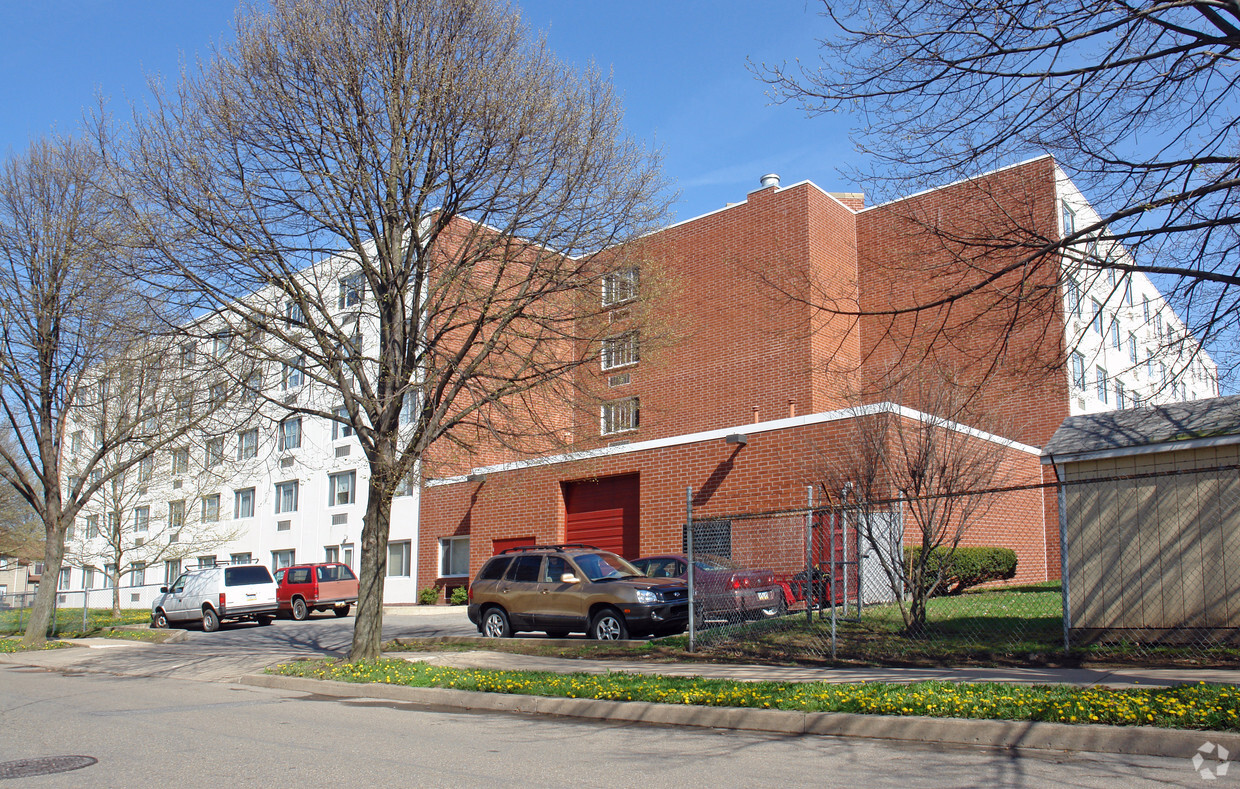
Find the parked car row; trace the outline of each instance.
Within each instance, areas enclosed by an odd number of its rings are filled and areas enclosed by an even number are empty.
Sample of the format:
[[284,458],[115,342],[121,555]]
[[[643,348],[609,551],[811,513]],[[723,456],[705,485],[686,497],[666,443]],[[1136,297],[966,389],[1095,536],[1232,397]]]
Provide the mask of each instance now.
[[328,563],[296,565],[278,570],[274,579],[267,567],[260,564],[230,564],[196,568],[182,573],[170,587],[162,587],[152,606],[152,627],[165,628],[174,623],[200,622],[204,631],[215,632],[223,621],[253,621],[266,626],[278,615],[304,621],[312,611],[331,609],[339,617],[346,616],[358,597],[358,578],[346,564]]

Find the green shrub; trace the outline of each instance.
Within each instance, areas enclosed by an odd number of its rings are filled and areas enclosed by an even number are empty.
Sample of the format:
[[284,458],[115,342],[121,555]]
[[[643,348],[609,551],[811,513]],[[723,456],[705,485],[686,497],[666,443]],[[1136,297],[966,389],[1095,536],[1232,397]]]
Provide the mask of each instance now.
[[[1006,548],[985,546],[973,547],[958,547],[953,550],[943,545],[932,550],[925,567],[924,584],[929,585],[942,573],[942,578],[931,592],[931,596],[956,595],[968,588],[992,581],[1011,579],[1016,574],[1017,558],[1014,551]],[[905,547],[906,582],[911,584],[912,568],[921,550],[917,547]]]
[[448,599],[451,605],[464,605],[468,603],[468,592],[467,588],[462,586],[452,589]]
[[437,603],[439,599],[439,588],[432,586],[420,590],[418,597],[419,603],[423,605],[432,605]]

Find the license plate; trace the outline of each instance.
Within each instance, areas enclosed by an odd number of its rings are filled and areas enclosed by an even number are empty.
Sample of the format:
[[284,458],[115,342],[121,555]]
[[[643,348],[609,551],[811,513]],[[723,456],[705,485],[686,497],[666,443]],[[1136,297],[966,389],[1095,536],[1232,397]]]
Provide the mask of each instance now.
[[247,593],[246,596],[247,601],[252,601],[256,599],[256,593]]
[[771,591],[763,591],[759,592],[757,596],[758,600],[763,601],[769,600],[771,597]]

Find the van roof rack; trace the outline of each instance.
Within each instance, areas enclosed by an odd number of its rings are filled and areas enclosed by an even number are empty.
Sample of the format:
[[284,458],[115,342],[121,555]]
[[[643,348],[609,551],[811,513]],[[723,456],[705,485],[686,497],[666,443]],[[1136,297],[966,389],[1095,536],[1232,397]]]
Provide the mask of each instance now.
[[501,551],[501,555],[511,553],[539,550],[553,550],[558,552],[562,552],[567,549],[602,550],[596,546],[579,543],[573,543],[569,544],[532,545],[512,547]]

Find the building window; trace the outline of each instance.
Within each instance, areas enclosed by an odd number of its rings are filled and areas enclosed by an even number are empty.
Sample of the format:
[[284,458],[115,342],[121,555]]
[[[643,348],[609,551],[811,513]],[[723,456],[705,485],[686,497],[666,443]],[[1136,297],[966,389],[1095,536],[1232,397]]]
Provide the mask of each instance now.
[[639,398],[628,398],[601,405],[601,435],[607,435],[622,432],[636,430],[639,425]]
[[413,494],[414,486],[414,473],[412,470],[400,479],[397,484],[394,491],[394,496],[400,497],[405,496],[409,496]]
[[138,533],[146,533],[149,529],[149,519],[150,513],[149,506],[142,506],[134,508],[134,531]]
[[1123,409],[1127,407],[1127,394],[1123,382],[1117,379],[1115,382],[1115,393],[1116,407],[1119,409]]
[[281,390],[287,390],[299,387],[304,383],[304,376],[305,356],[299,356],[284,361],[282,366],[281,385]]
[[608,306],[622,303],[638,297],[639,269],[634,266],[607,273],[603,278],[602,285],[602,306]]
[[223,445],[224,441],[223,436],[207,440],[205,448],[205,464],[207,468],[213,468],[218,466],[223,463]]
[[411,575],[411,546],[410,541],[389,542],[388,549],[388,560],[387,577],[407,577]]
[[329,506],[347,505],[355,502],[356,471],[349,471],[329,475]]
[[255,488],[248,488],[234,491],[234,518],[236,519],[253,517],[255,504]]
[[439,572],[439,577],[468,577],[469,565],[469,537],[461,537],[441,538],[439,542],[440,553]]
[[287,326],[299,326],[305,324],[304,313],[300,305],[295,302],[290,300],[285,302],[285,321]]
[[1080,318],[1081,312],[1081,300],[1080,287],[1074,278],[1069,277],[1066,284],[1066,288],[1069,314]]
[[220,503],[220,494],[207,495],[202,498],[202,521],[205,523],[214,523],[219,521]]
[[171,587],[181,574],[181,559],[165,560],[165,584]]
[[212,338],[212,354],[215,359],[223,358],[227,353],[230,347],[232,335],[230,331],[224,331],[215,334]]
[[1097,299],[1091,299],[1092,307],[1093,311],[1091,321],[1093,329],[1100,335],[1104,334],[1103,325],[1103,320],[1102,305]]
[[[154,464],[154,460],[152,456],[142,457],[138,464],[138,476],[139,482],[148,482],[153,478]],[[98,481],[93,479],[91,481]]]
[[1111,328],[1111,336],[1112,344],[1115,349],[1122,349],[1122,341],[1119,323],[1119,320],[1113,320]]
[[242,460],[256,457],[257,451],[258,429],[254,428],[243,431],[237,433],[237,449],[236,454],[237,460]]
[[99,573],[98,569],[92,566],[87,566],[83,568],[83,589],[90,589],[94,588],[97,580],[97,576]]
[[1134,305],[1134,298],[1131,278],[1129,275],[1125,275],[1124,280],[1124,288],[1123,299],[1125,304],[1130,307]]
[[181,345],[180,350],[180,361],[182,369],[187,369],[193,366],[196,360],[196,350],[193,342],[188,342]]
[[1071,355],[1071,365],[1072,385],[1075,389],[1083,391],[1085,388],[1085,365],[1083,355],[1079,352],[1073,352]]
[[289,567],[295,563],[295,551],[291,549],[287,550],[272,551],[272,569],[273,571]]
[[145,585],[146,562],[134,562],[131,567],[130,574],[130,586],[136,587]]
[[339,562],[339,546],[324,546],[324,562]]
[[252,404],[258,402],[262,389],[262,376],[260,372],[256,371],[249,374],[242,383],[242,394],[244,402]]
[[58,581],[58,589],[68,589],[71,584],[72,571],[71,568],[65,567],[60,570]]
[[252,554],[248,552],[244,552],[242,553],[234,553],[230,555],[230,563],[234,565],[250,564],[253,561]]
[[1154,324],[1155,336],[1160,340],[1162,340],[1164,336],[1164,330],[1162,317],[1161,313],[1155,313],[1154,318]]
[[117,565],[109,563],[105,565],[103,576],[103,588],[112,588],[118,586],[118,580]]
[[87,540],[96,538],[100,535],[99,526],[99,517],[96,513],[84,517],[84,535]]
[[1076,214],[1069,205],[1068,200],[1062,200],[1061,203],[1062,212],[1063,230],[1065,238],[1075,233],[1076,229]]
[[414,413],[417,401],[417,397],[415,392],[410,391],[405,393],[402,397],[402,402],[399,420],[399,425],[406,425],[412,423],[414,417]]
[[189,452],[188,448],[177,448],[172,451],[172,466],[171,470],[173,475],[188,473],[188,468]]
[[283,452],[301,447],[301,435],[302,417],[294,417],[285,420],[280,423],[278,427],[278,450]]
[[333,421],[332,428],[332,439],[337,440],[354,436],[354,429],[349,420],[348,408],[341,406],[334,409],[333,413],[337,421]]
[[216,557],[213,555],[206,555],[197,557],[198,567],[202,568],[207,567],[214,567],[216,564]]
[[214,383],[209,386],[208,395],[208,407],[212,409],[220,408],[224,403],[226,396],[226,386],[222,383]]
[[71,451],[76,454],[82,451],[84,440],[83,431],[78,430],[71,433]]
[[168,503],[168,507],[169,527],[174,530],[178,530],[185,525],[185,500],[176,500]]
[[1135,333],[1130,332],[1128,335],[1128,348],[1130,361],[1136,365],[1139,361],[1139,356],[1137,342],[1135,335]]
[[298,502],[299,482],[295,480],[278,483],[275,486],[275,513],[278,514],[296,512],[298,507]]
[[602,341],[601,366],[604,371],[634,364],[639,361],[638,332],[630,332],[619,336],[605,339]]
[[1097,397],[1099,401],[1103,403],[1108,403],[1108,389],[1109,385],[1107,371],[1102,366],[1096,366]]
[[360,272],[339,279],[339,285],[338,309],[343,309],[361,304],[363,300],[365,281],[362,273]]

